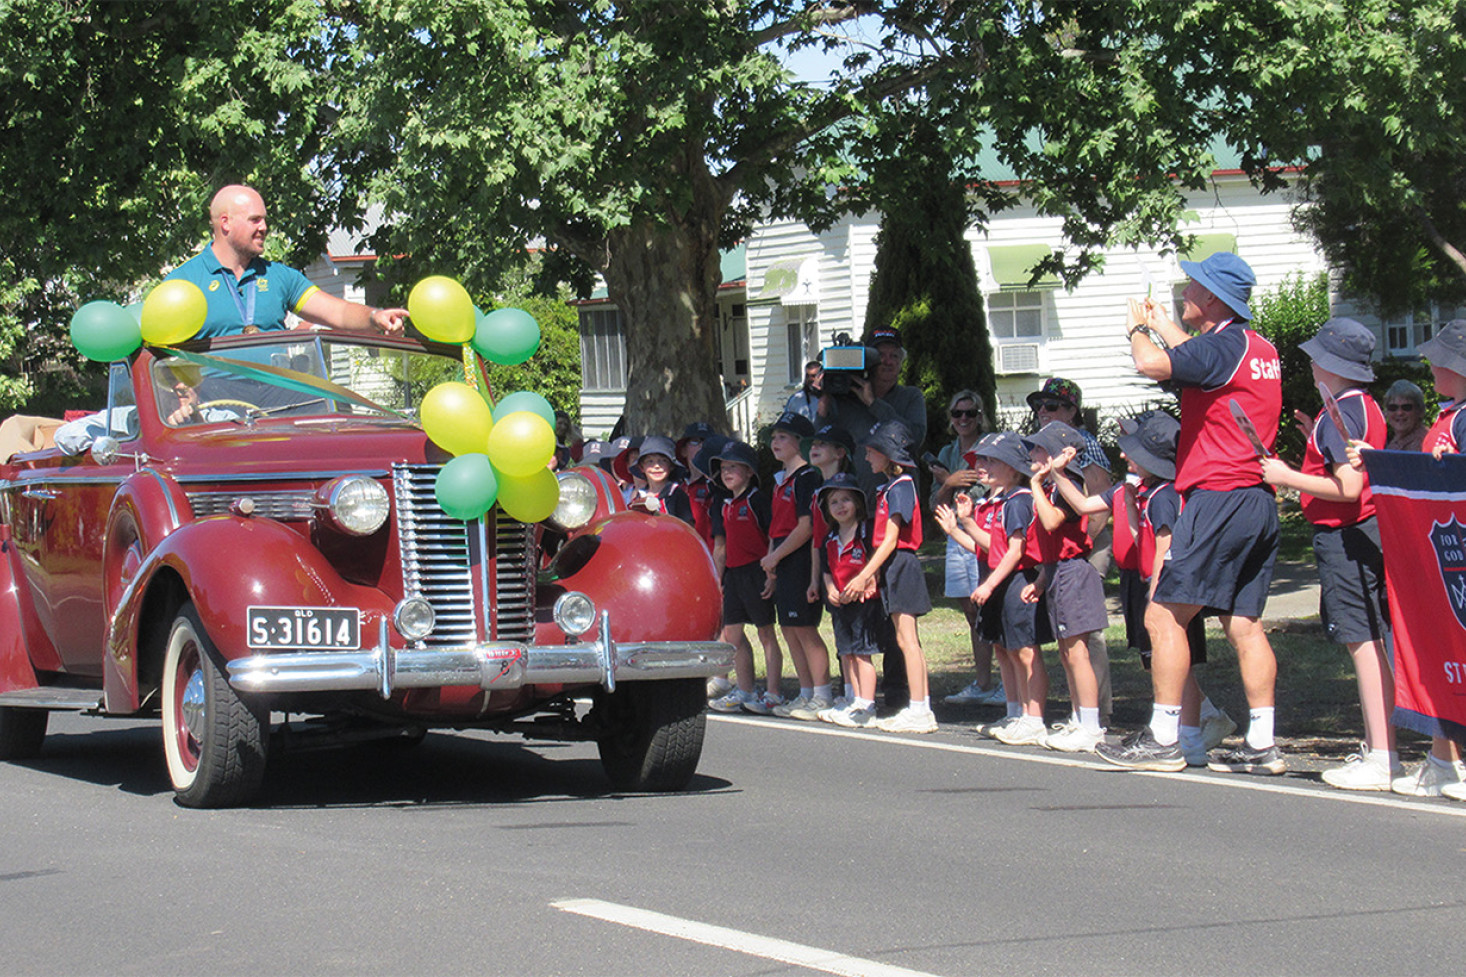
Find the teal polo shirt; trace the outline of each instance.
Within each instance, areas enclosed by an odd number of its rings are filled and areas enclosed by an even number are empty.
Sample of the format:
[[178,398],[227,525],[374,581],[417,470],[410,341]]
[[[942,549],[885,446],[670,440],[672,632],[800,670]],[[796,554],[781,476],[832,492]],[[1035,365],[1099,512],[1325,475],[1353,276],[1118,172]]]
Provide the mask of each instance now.
[[250,324],[262,330],[284,330],[286,313],[298,313],[305,301],[318,289],[299,271],[286,265],[255,257],[242,278],[237,280],[233,271],[224,267],[209,246],[165,276],[165,280],[182,279],[197,285],[206,296],[208,309],[205,321],[197,336],[203,338],[240,333]]

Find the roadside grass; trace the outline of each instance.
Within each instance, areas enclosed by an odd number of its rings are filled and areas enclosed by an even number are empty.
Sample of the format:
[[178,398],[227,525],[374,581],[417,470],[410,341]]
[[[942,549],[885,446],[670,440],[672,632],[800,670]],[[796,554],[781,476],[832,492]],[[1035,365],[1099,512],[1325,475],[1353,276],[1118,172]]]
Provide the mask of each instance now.
[[[1277,734],[1290,750],[1334,761],[1356,750],[1364,735],[1351,658],[1345,648],[1327,640],[1316,615],[1307,618],[1269,623],[1268,635],[1277,659]],[[1001,707],[948,706],[941,699],[967,685],[974,677],[969,630],[957,600],[942,596],[944,539],[928,540],[920,552],[934,609],[919,621],[920,638],[927,659],[933,707],[941,721],[970,725],[1001,716]],[[1152,700],[1150,679],[1136,652],[1127,648],[1123,625],[1107,628],[1113,702],[1112,732],[1128,731],[1149,722]],[[1240,683],[1236,657],[1214,618],[1208,621],[1207,663],[1196,672],[1204,691],[1245,729],[1248,708]],[[1311,527],[1295,512],[1284,512],[1279,561],[1303,565],[1312,573]],[[1069,700],[1062,669],[1053,644],[1043,648],[1051,683],[1048,721],[1057,721],[1067,712]],[[1423,753],[1429,740],[1405,730],[1397,730],[1402,751],[1407,757]],[[798,694],[793,668],[781,638],[785,659],[782,693],[789,697]],[[758,681],[764,681],[763,654],[750,627]],[[835,648],[827,614],[820,628],[835,667]],[[1114,593],[1114,571],[1106,582],[1106,593]]]

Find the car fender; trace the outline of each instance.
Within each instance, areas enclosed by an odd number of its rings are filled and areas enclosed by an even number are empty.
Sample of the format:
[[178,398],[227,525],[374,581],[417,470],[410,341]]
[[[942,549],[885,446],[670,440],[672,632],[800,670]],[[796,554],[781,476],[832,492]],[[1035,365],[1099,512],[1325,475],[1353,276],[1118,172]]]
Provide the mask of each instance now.
[[10,538],[8,525],[0,524],[0,693],[37,687],[38,682],[30,657],[27,644],[27,634],[42,634],[37,622],[27,620],[29,616],[26,612],[29,603],[23,590],[23,580],[15,564],[17,558],[16,549]]
[[307,537],[275,521],[232,516],[213,516],[184,524],[149,552],[123,591],[111,623],[108,642],[109,667],[116,673],[106,688],[108,711],[135,711],[139,702],[139,638],[148,624],[166,628],[167,622],[147,621],[147,611],[163,606],[148,599],[157,590],[177,585],[195,605],[212,642],[227,661],[251,655],[247,640],[246,611],[249,606],[356,607],[361,611],[361,639],[364,646],[374,646],[382,619],[390,620],[394,603],[379,590],[351,583],[342,578]]
[[623,510],[599,521],[566,543],[550,568],[559,587],[586,593],[600,610],[610,611],[612,638],[617,641],[715,640],[721,627],[721,590],[710,554],[694,529],[676,517]]

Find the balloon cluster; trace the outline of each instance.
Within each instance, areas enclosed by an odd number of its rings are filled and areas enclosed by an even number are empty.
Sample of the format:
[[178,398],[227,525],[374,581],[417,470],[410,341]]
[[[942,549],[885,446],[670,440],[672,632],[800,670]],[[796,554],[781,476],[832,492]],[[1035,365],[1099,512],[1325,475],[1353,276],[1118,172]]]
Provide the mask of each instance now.
[[[446,382],[431,388],[420,405],[420,418],[430,439],[454,457],[441,470],[435,486],[437,502],[448,515],[466,521],[482,517],[496,502],[514,519],[530,524],[547,518],[558,504],[559,482],[547,467],[556,448],[554,409],[542,395],[529,392],[509,393],[493,408],[479,391],[466,383]],[[110,362],[128,357],[145,342],[164,347],[196,336],[207,315],[207,300],[201,289],[189,282],[175,279],[162,282],[138,305],[126,307],[107,301],[86,302],[70,319],[70,335],[77,350],[94,361]],[[517,366],[532,357],[540,345],[540,329],[534,318],[520,309],[504,308],[485,314],[478,310],[461,284],[445,276],[431,276],[415,284],[406,303],[414,326],[430,340],[468,345],[490,362]]]
[[192,283],[184,280],[167,280],[155,287],[141,303],[126,307],[110,301],[92,301],[80,307],[70,319],[70,334],[74,345],[87,358],[101,362],[110,362],[128,357],[145,342],[156,345],[171,345],[192,338],[203,325],[207,312],[207,301],[202,290]]
[[[466,521],[481,518],[496,502],[509,516],[530,524],[547,518],[558,504],[559,482],[547,467],[556,450],[554,409],[542,395],[524,391],[508,394],[492,409],[480,392],[468,384],[452,381],[436,384],[424,397],[419,408],[424,429],[434,443],[455,456],[440,470],[435,486],[436,499],[447,515]],[[443,276],[434,276],[418,282],[409,295],[408,310],[415,327],[429,338],[442,342],[467,344],[490,362],[515,366],[531,358],[540,344],[540,328],[532,316],[518,309],[506,308],[482,314],[459,283]]]

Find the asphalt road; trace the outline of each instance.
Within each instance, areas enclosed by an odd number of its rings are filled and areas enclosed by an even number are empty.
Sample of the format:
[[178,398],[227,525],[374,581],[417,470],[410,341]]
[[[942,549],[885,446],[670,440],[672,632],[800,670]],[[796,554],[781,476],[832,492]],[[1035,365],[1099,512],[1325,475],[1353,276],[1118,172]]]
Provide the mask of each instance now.
[[1320,786],[1313,775],[1265,779],[1203,773],[1142,775],[980,740],[962,726],[907,739],[773,720],[715,717],[694,789],[672,796],[609,793],[591,746],[535,745],[475,734],[433,735],[414,750],[296,754],[273,766],[266,801],[254,809],[197,813],[173,805],[153,724],[56,716],[41,760],[0,766],[0,942],[4,974],[614,974],[1163,974],[1459,974],[1466,909],[1466,804],[1343,794]]

